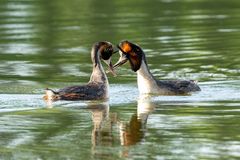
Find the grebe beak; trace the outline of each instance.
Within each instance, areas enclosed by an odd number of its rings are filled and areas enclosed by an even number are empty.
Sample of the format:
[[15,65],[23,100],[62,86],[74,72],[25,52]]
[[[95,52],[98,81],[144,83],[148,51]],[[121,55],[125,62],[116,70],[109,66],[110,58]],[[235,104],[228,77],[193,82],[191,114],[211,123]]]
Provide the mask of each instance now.
[[119,50],[119,49],[114,47],[114,49],[113,54],[117,53]]
[[112,73],[113,76],[117,76],[113,66],[112,62],[110,61],[108,70]]
[[111,57],[110,59],[106,60],[103,61],[108,65],[108,68],[107,73],[111,72],[113,76],[116,76],[116,73],[115,73],[113,65],[111,61]]
[[114,69],[124,64],[128,61],[127,54],[122,50],[120,46],[116,46],[119,48],[120,52],[119,51],[120,57],[117,63],[116,64],[115,63],[113,67]]

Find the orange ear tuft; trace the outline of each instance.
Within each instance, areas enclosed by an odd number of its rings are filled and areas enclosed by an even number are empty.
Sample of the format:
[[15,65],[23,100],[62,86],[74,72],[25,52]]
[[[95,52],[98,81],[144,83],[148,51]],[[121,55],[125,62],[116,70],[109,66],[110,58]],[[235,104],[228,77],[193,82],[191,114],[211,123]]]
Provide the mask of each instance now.
[[120,50],[125,54],[129,61],[131,66],[131,69],[136,72],[138,69],[139,71],[140,65],[141,67],[142,58],[143,54],[144,54],[142,50],[139,46],[132,43],[128,41],[123,41],[119,43]]
[[122,50],[126,53],[130,52],[132,49],[132,47],[128,44],[130,43],[124,43],[122,47]]

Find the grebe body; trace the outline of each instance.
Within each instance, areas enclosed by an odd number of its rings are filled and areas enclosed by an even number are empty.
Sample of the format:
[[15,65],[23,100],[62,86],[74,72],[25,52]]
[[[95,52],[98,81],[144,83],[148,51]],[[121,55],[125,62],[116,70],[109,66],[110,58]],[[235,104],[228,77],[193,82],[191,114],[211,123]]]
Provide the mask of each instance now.
[[109,70],[114,74],[113,67],[111,61],[111,57],[114,51],[113,46],[110,42],[102,41],[104,42],[98,42],[93,45],[91,53],[91,57],[93,65],[93,69],[92,72],[89,82],[85,85],[74,86],[66,87],[57,91],[52,91],[54,90],[46,88],[46,93],[44,97],[45,100],[54,100],[52,101],[59,100],[103,100],[108,99],[109,95],[108,94],[108,90],[109,86],[108,79],[101,63],[101,59],[102,60],[109,66]]
[[145,55],[144,51],[139,46],[128,41],[121,41],[118,46],[120,55],[119,61],[114,65],[114,69],[115,68],[122,65],[128,61],[130,62],[131,69],[135,72],[137,72],[137,79],[138,87],[140,94],[150,94],[169,95],[188,94],[192,92],[199,91],[201,90],[196,81],[190,80],[158,80],[153,76],[148,67],[147,61]]

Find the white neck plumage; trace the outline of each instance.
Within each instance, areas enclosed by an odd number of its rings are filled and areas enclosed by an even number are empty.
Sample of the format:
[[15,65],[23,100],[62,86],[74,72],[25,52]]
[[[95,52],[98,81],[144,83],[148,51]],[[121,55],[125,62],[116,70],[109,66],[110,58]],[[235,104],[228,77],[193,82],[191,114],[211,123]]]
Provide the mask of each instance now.
[[156,81],[150,71],[148,67],[147,63],[145,59],[145,56],[143,56],[143,57],[140,68],[137,72],[137,79],[138,87],[140,94],[146,94],[153,93],[157,93],[157,89],[158,87]]
[[[92,74],[90,80],[92,82],[100,82],[107,83],[108,86],[108,80],[106,76],[106,74],[101,63],[101,61],[99,55],[100,55],[99,51],[92,50],[92,52],[96,52],[91,55],[95,57],[92,57],[93,61],[93,67]],[[96,57],[96,61],[95,59]]]

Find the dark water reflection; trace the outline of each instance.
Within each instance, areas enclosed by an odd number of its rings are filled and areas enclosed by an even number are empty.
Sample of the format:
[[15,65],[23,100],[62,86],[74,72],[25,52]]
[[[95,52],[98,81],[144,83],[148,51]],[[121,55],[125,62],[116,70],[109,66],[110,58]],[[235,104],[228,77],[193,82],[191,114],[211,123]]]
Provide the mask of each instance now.
[[[143,1],[136,3],[134,1],[122,2],[115,1],[109,2],[104,2],[93,1],[89,2],[77,1],[67,2],[63,0],[59,1],[52,1],[47,3],[44,1],[6,1],[1,1],[0,26],[1,80],[12,81],[20,81],[24,80],[45,83],[70,80],[76,82],[85,82],[91,70],[89,54],[90,46],[95,42],[101,40],[108,40],[114,43],[118,43],[121,39],[128,39],[140,44],[145,50],[154,73],[162,78],[192,78],[200,80],[220,80],[239,79],[239,58],[238,54],[239,46],[239,9],[238,11],[239,2],[235,0],[227,1],[210,2],[205,0],[197,1]],[[136,81],[129,70],[127,76],[131,76],[128,81]],[[130,9],[132,5],[134,9]],[[120,79],[120,82],[125,80]]]
[[[240,142],[239,137],[240,76],[239,72],[240,64],[239,52],[240,48],[240,0],[220,0],[216,1],[198,0],[188,0],[116,1],[50,0],[0,0],[0,159],[145,159],[239,159]],[[42,100],[43,89],[47,87],[56,88],[88,82],[91,70],[90,49],[92,44],[97,41],[108,40],[115,44],[124,39],[128,39],[141,45],[146,53],[149,65],[154,75],[160,79],[195,79],[199,81],[202,92],[187,96],[167,96],[144,98],[139,97],[136,82],[136,75],[126,66],[121,68],[118,72],[118,77],[109,76],[110,86],[110,99],[108,103],[96,102],[58,102],[48,105]],[[114,62],[119,57],[114,56]]]

